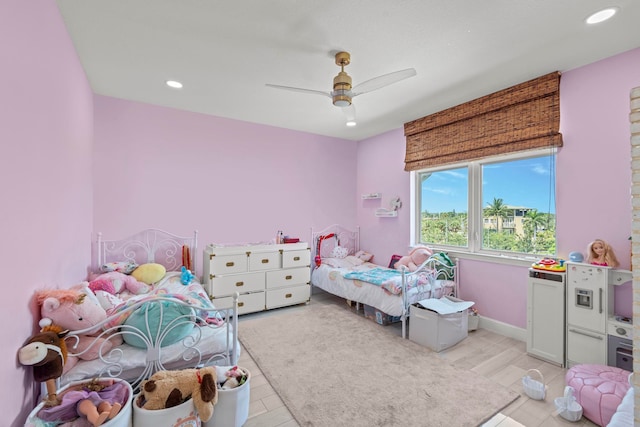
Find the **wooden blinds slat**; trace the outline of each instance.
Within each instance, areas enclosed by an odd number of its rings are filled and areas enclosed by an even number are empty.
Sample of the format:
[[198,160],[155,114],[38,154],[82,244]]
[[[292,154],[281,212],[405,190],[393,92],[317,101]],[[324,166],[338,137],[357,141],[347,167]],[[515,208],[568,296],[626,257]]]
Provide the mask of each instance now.
[[405,170],[409,171],[457,162],[477,159],[489,156],[552,146],[562,146],[562,136],[559,132],[560,111],[559,104],[559,91],[560,73],[555,72],[408,123],[404,126],[406,141]]

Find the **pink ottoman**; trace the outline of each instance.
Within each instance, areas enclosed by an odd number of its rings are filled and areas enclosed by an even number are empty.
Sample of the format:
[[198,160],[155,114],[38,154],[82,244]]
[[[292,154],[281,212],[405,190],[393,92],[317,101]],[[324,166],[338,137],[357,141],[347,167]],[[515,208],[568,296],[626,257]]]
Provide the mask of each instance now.
[[565,376],[566,384],[574,388],[576,400],[583,406],[583,415],[599,426],[606,426],[609,422],[630,386],[629,379],[631,372],[615,367],[602,365],[580,364],[569,369]]

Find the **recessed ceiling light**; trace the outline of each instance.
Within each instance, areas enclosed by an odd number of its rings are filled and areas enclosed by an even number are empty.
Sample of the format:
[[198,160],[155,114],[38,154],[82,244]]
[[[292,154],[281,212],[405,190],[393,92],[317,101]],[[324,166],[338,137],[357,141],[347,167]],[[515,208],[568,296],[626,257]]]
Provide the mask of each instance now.
[[356,122],[354,121],[347,121],[345,126],[352,127],[356,126]]
[[183,84],[180,82],[172,80],[167,80],[166,83],[166,85],[172,88],[174,88],[179,89],[183,87]]
[[610,7],[612,8],[607,8],[597,12],[589,16],[586,20],[587,24],[596,24],[607,20],[614,16],[618,9],[618,8],[614,7]]

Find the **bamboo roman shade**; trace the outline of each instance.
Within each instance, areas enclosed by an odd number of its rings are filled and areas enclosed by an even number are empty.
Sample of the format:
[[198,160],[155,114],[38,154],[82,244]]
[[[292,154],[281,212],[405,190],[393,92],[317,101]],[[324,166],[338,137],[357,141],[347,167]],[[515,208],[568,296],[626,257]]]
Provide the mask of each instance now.
[[545,147],[562,146],[562,136],[559,132],[560,112],[560,101],[559,94],[560,72],[554,72],[546,75],[405,124],[404,129],[406,140],[405,171],[409,171],[496,155]]

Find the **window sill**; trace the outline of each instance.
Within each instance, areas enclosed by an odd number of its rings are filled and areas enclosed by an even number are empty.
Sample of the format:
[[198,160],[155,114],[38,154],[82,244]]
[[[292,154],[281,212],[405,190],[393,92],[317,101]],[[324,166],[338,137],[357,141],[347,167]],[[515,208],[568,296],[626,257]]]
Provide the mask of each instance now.
[[473,253],[458,251],[447,249],[440,249],[432,248],[436,251],[442,251],[447,253],[450,258],[467,259],[477,261],[514,266],[529,267],[535,262],[540,260],[543,256],[535,257],[528,257],[522,256],[522,257],[506,255],[500,255]]

